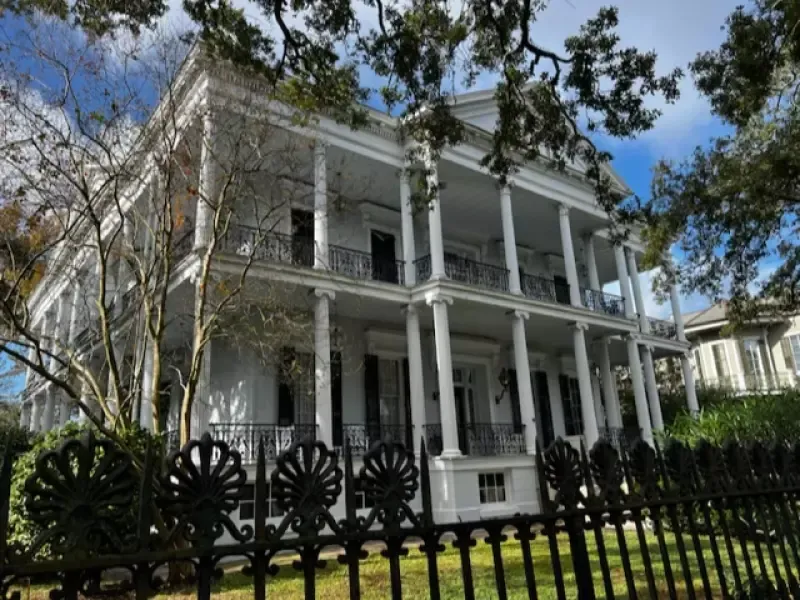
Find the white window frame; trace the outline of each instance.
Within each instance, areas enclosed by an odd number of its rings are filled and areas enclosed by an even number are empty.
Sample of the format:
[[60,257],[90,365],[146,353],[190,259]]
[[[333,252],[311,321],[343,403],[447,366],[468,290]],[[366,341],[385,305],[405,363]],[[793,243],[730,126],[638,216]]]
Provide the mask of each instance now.
[[[480,506],[489,506],[499,504],[507,504],[510,500],[510,496],[508,486],[508,477],[506,471],[486,471],[477,473],[478,482],[478,498]],[[497,477],[502,477],[502,484],[498,484]],[[489,491],[495,500],[489,500]],[[492,483],[489,483],[489,477],[492,477]]]
[[[718,341],[709,344],[708,347],[711,355],[711,359],[716,379],[720,380],[724,377],[732,378],[733,374],[732,361],[731,362],[727,346],[724,341]],[[717,362],[714,353],[714,347],[721,347],[723,356],[728,370],[728,374],[720,374],[717,368]]]
[[[800,333],[785,335],[784,337],[787,341],[793,362],[794,368],[795,373],[800,373]],[[793,340],[795,340],[797,344],[797,353],[795,353],[795,344],[793,344]]]
[[[252,499],[241,500],[239,504],[237,516],[240,521],[249,521],[255,518],[255,483],[247,483],[243,487],[252,489]],[[272,495],[272,487],[268,477],[266,483],[267,498],[266,503],[267,519],[282,517],[286,514],[277,507],[276,500]],[[241,511],[243,507],[252,507],[253,513],[253,517],[241,517]],[[273,515],[273,508],[275,513]]]

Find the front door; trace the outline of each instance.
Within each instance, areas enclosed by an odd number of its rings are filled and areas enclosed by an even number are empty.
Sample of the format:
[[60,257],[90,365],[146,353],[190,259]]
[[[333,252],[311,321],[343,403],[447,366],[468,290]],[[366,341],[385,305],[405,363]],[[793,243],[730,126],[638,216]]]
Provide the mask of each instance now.
[[291,214],[292,238],[292,260],[293,264],[304,266],[313,266],[314,262],[314,214],[310,211],[299,209],[292,209]]
[[398,273],[396,259],[396,251],[395,236],[391,234],[378,231],[372,229],[371,236],[372,279],[378,281],[384,281],[392,283],[398,283]]
[[554,434],[550,404],[549,389],[546,371],[535,371],[533,374],[535,405],[537,414],[537,420],[540,428],[538,432],[541,436],[543,448],[547,448],[554,442]]

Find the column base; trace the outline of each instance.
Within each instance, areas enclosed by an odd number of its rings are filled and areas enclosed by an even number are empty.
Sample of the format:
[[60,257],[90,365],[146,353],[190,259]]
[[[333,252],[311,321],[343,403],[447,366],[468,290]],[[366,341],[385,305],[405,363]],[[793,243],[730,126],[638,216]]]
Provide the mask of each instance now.
[[457,449],[451,450],[443,450],[437,458],[446,459],[444,460],[458,459],[465,458],[461,451]]

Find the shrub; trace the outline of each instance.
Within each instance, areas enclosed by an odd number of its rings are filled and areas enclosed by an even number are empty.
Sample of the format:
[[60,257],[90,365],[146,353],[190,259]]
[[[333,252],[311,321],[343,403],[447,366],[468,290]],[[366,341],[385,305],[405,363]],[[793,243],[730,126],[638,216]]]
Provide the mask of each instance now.
[[[66,440],[80,438],[91,425],[71,422],[61,428],[37,436],[31,446],[17,457],[13,467],[11,485],[8,542],[27,549],[41,532],[41,528],[30,519],[25,504],[25,483],[34,472],[36,459],[43,452],[56,449]],[[136,426],[132,429],[119,435],[134,455],[141,459],[144,457],[148,441],[151,436],[147,431]],[[123,540],[135,535],[137,503],[135,496],[131,512],[131,517],[121,524],[125,527],[119,532]],[[45,545],[37,555],[41,558],[54,558],[51,554],[49,548]]]
[[679,415],[668,428],[668,435],[693,446],[703,438],[714,444],[721,444],[729,440],[744,442],[760,441],[768,443],[777,442],[785,442],[794,443],[800,439],[800,393],[791,390],[780,394],[747,396],[704,406],[696,419],[687,414]]

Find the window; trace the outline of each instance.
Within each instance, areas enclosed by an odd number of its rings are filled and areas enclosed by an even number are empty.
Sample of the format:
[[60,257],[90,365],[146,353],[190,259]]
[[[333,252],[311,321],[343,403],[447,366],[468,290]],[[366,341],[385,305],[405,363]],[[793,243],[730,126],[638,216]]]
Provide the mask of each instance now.
[[481,504],[501,503],[506,502],[506,490],[503,472],[491,472],[487,473],[478,473],[479,497]]
[[400,425],[400,399],[401,395],[400,380],[400,362],[396,360],[384,359],[379,359],[379,372],[378,381],[380,404],[380,423],[383,425]]
[[800,335],[793,335],[782,338],[781,342],[786,368],[793,372],[797,372],[800,364]]
[[356,510],[371,508],[375,506],[374,501],[366,496],[365,492],[362,485],[362,481],[359,477],[354,480],[355,501],[355,505]]
[[704,372],[703,368],[702,363],[701,353],[699,349],[695,349],[694,352],[694,358],[696,369],[697,374],[700,380],[704,380]]
[[[250,520],[254,519],[255,513],[255,496],[253,484],[246,484],[243,489],[244,491],[239,507],[239,520]],[[266,514],[267,518],[284,516],[284,512],[279,507],[276,499],[272,497],[271,490],[271,485],[267,482],[266,487],[267,502],[266,503]]]
[[565,427],[565,432],[567,436],[577,436],[583,434],[583,429],[580,392],[578,380],[563,374],[559,376],[559,381],[564,415]]
[[724,346],[721,343],[712,345],[712,351],[717,377],[721,379],[727,379],[730,375],[730,371]]

